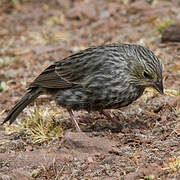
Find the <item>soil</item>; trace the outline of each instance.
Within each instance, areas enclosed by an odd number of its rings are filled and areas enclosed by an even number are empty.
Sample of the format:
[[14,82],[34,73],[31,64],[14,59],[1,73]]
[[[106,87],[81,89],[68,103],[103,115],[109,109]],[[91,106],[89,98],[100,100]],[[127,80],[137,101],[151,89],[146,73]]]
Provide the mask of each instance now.
[[[0,126],[0,179],[43,179],[59,179],[63,180],[70,179],[78,179],[111,180],[122,179],[126,180],[153,179],[180,179],[180,42],[162,42],[161,39],[164,29],[173,23],[180,22],[180,3],[175,0],[156,0],[152,1],[134,0],[115,0],[111,1],[95,0],[51,0],[41,0],[11,1],[5,0],[0,3],[0,122],[4,119],[14,103],[25,93],[27,85],[43,70],[49,65],[74,53],[89,47],[113,43],[131,43],[144,45],[153,51],[162,61],[164,65],[163,73],[165,94],[161,95],[151,89],[147,89],[142,97],[132,104],[119,110],[109,110],[110,114],[121,122],[122,128],[118,128],[109,121],[102,115],[95,112],[88,113],[84,111],[74,112],[84,133],[77,133],[65,109],[56,106],[54,101],[48,97],[41,97],[29,106],[20,115],[14,125],[9,125]],[[50,120],[51,125],[58,122],[61,131],[52,131],[51,135],[44,133],[38,135],[31,132],[27,122],[33,120],[37,108],[45,122]]]

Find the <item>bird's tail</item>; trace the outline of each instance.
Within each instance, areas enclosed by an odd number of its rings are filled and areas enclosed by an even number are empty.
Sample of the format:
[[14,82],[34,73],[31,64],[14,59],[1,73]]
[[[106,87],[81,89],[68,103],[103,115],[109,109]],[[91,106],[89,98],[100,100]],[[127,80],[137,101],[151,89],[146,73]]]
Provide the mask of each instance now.
[[15,121],[15,120],[17,116],[21,113],[24,108],[34,100],[41,94],[42,94],[42,92],[41,88],[33,88],[23,96],[22,99],[17,102],[11,110],[8,115],[2,123],[3,124],[7,122],[8,120],[10,125],[11,124]]

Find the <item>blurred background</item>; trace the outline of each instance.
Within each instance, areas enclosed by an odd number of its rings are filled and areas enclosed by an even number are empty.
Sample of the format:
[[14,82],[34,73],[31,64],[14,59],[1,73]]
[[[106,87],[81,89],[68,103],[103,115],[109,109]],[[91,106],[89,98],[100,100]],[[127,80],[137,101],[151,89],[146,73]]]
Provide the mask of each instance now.
[[[147,171],[142,170],[144,174],[151,178],[174,177],[178,179],[179,166],[180,162],[178,153],[180,129],[179,111],[180,105],[180,1],[176,0],[0,0],[0,118],[1,121],[15,102],[23,95],[28,84],[42,71],[49,65],[74,53],[89,47],[113,43],[128,43],[139,44],[149,48],[161,59],[164,65],[164,78],[165,96],[160,96],[154,92],[147,90],[144,96],[133,105],[123,110],[127,123],[133,122],[132,128],[127,128],[115,138],[109,135],[108,139],[115,139],[119,150],[116,155],[121,158],[119,151],[127,152],[123,155],[124,161],[124,166],[120,163],[119,159],[107,161],[106,163],[111,162],[111,167],[114,167],[111,173],[113,177],[121,178],[130,173],[135,173],[132,178],[143,178],[136,172],[138,168],[148,166]],[[16,132],[22,141],[18,142],[16,136],[10,137],[1,136],[1,140],[4,145],[0,147],[0,152],[18,151],[33,151],[34,147],[32,142],[33,138],[28,134],[29,139],[26,139],[27,135],[19,134],[20,130],[16,127]],[[46,108],[48,103],[41,99],[35,103],[40,104],[38,112],[42,112],[41,116],[52,120],[56,111],[51,107]],[[37,141],[41,142],[57,135],[57,131],[53,132],[49,130],[40,137],[36,135]],[[28,118],[32,120],[40,117],[38,115],[32,118],[32,108],[30,107],[25,110],[26,115],[21,115],[19,119]],[[81,173],[71,177],[77,177],[81,175],[84,179],[83,169],[77,170],[78,166],[72,163],[70,173],[73,168]],[[3,163],[0,163],[0,172],[9,172],[13,172],[13,164],[5,171],[1,171],[1,168],[6,167]],[[60,114],[60,119],[65,116],[64,111],[59,108],[56,114]],[[97,156],[97,161],[103,164],[105,157]],[[42,174],[49,173],[52,169],[48,166],[47,171],[41,171]],[[101,176],[106,169],[107,171],[105,177],[109,178],[108,171],[104,165],[105,170],[100,173]],[[15,142],[17,146],[10,145],[11,139]],[[86,161],[93,164],[94,160],[90,158]],[[98,163],[96,168],[95,164],[91,170],[100,168]],[[48,179],[55,178],[55,176],[46,175]],[[53,101],[52,104],[53,108],[57,108]],[[9,127],[8,132],[13,132]],[[21,129],[27,125],[21,125]],[[144,123],[143,128],[139,125]],[[8,143],[4,144],[5,138]],[[64,175],[65,179],[69,176]],[[87,168],[84,172],[88,172]],[[154,176],[150,176],[153,172]]]

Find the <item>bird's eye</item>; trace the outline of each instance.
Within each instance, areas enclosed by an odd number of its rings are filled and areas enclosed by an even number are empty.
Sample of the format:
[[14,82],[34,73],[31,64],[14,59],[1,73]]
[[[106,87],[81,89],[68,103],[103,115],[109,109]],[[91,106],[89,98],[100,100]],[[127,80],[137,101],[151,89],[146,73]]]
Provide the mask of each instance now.
[[149,79],[153,79],[154,78],[150,75],[145,71],[144,70],[143,74],[145,78]]

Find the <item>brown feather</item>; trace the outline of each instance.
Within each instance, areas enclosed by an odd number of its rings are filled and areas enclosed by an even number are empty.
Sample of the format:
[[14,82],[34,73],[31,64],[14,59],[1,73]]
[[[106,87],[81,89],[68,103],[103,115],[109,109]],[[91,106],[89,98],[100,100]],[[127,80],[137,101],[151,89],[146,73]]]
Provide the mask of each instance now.
[[47,88],[58,88],[62,89],[70,87],[74,86],[73,85],[72,83],[66,80],[65,80],[55,72],[55,64],[54,64],[50,66],[46,69],[31,83],[28,88],[37,87],[37,86]]

